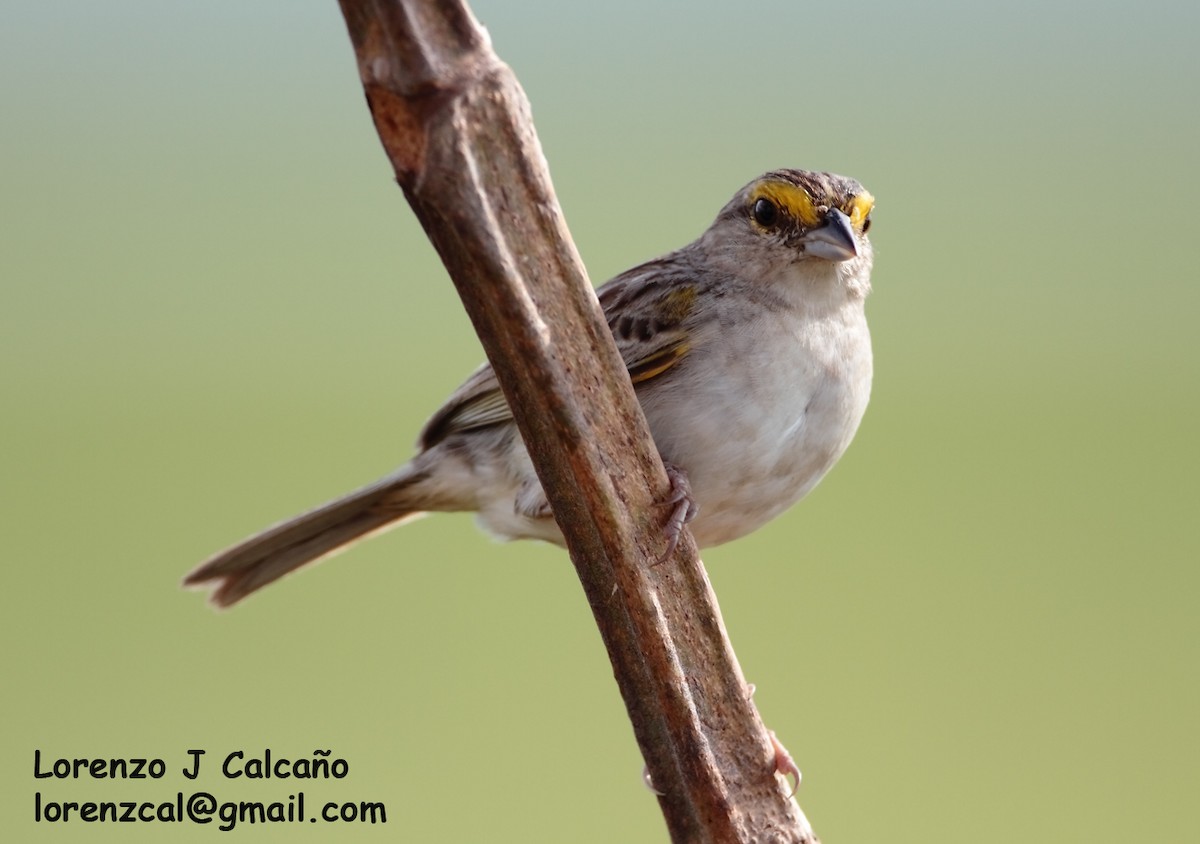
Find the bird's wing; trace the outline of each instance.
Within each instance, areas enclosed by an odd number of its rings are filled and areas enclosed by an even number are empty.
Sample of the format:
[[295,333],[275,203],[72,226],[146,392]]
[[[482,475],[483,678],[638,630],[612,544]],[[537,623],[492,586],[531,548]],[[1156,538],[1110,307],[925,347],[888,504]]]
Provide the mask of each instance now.
[[[607,321],[634,385],[639,387],[661,376],[686,356],[690,348],[686,319],[693,311],[697,290],[689,274],[681,272],[676,253],[627,271],[599,288],[597,294]],[[490,365],[485,363],[465,381],[427,423],[419,438],[419,448],[429,449],[452,434],[511,422],[512,415]]]
[[425,425],[419,437],[418,446],[421,450],[429,449],[454,433],[491,426],[512,421],[511,411],[500,389],[492,367],[486,362],[478,368],[449,398]]

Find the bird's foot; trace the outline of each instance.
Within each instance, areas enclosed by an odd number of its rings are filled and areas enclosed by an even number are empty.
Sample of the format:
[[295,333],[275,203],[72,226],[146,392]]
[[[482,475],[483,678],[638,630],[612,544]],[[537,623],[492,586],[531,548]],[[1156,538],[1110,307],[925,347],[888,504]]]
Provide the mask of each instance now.
[[697,516],[699,509],[693,498],[689,480],[684,470],[669,463],[664,463],[670,485],[671,494],[662,505],[672,507],[664,531],[667,542],[667,547],[664,553],[655,561],[654,566],[660,565],[672,556],[679,542],[684,526]]

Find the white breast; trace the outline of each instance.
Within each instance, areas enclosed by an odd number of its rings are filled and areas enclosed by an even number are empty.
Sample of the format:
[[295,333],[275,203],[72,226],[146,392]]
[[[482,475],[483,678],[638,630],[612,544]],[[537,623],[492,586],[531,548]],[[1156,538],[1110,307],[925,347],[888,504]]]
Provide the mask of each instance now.
[[701,547],[730,541],[751,532],[784,511],[811,490],[844,452],[859,425],[868,401],[872,372],[871,348],[860,298],[828,314],[799,320],[793,315],[762,313],[722,338],[688,359],[687,393],[666,390],[642,397],[650,425],[664,458],[686,470],[700,511],[690,528]]

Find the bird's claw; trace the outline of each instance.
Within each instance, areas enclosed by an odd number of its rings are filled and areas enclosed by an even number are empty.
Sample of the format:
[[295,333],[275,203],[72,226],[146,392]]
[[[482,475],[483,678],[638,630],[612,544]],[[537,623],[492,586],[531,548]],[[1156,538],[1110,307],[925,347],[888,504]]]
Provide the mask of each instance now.
[[670,486],[671,494],[662,504],[672,508],[665,527],[664,532],[667,542],[667,550],[651,565],[658,566],[671,557],[678,545],[684,526],[695,518],[699,510],[693,498],[689,480],[685,471],[667,462],[665,466]]

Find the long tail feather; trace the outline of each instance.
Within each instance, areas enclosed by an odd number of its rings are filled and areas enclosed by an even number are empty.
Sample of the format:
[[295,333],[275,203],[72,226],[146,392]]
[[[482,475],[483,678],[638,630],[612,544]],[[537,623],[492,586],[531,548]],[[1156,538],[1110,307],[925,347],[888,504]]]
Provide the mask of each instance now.
[[392,475],[301,515],[271,527],[208,559],[185,577],[184,586],[216,586],[209,600],[218,607],[229,607],[255,591],[300,568],[343,550],[361,539],[390,528],[421,514],[409,490],[425,476],[407,467]]

